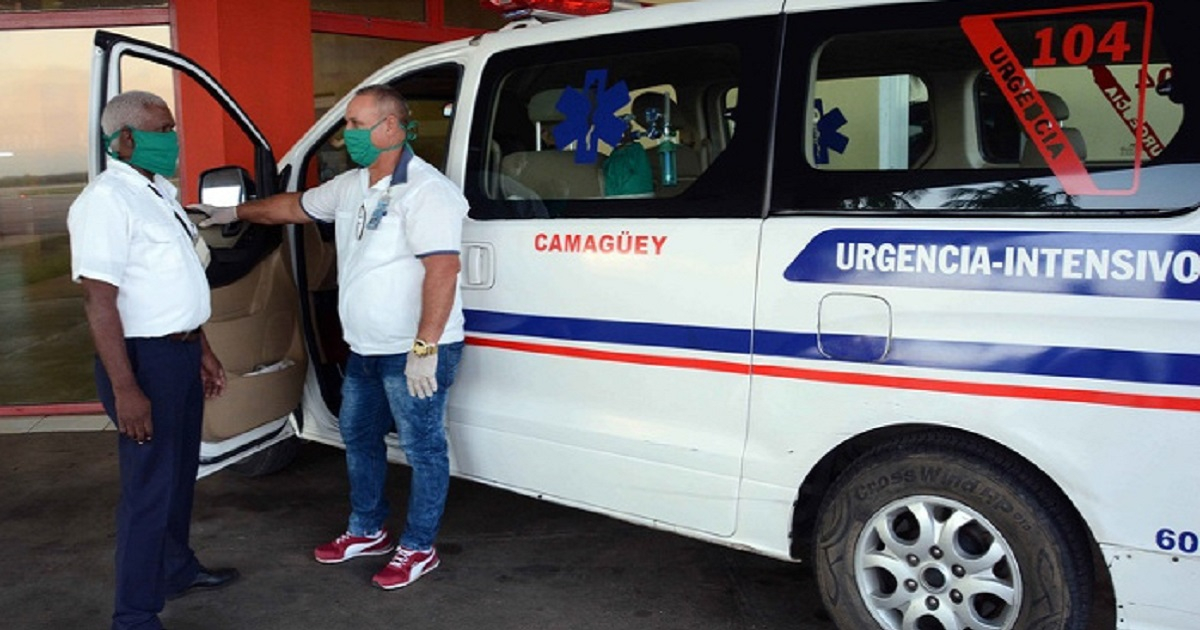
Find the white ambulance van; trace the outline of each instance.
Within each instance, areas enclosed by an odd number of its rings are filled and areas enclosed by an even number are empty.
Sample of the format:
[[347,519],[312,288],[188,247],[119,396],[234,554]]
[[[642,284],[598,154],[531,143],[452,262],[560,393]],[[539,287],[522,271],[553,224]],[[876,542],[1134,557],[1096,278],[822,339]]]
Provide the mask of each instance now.
[[[461,256],[469,344],[447,410],[454,473],[467,479],[767,556],[812,562],[827,610],[841,629],[1196,629],[1200,622],[1200,231],[1200,43],[1190,0],[703,0],[573,19],[522,19],[499,31],[431,47],[394,61],[364,82],[392,84],[407,96],[420,127],[414,150],[461,185],[471,204]],[[207,334],[232,375],[228,394],[209,405],[205,427],[205,471],[231,464],[265,471],[286,461],[294,437],[337,445],[340,374],[347,353],[338,322],[334,242],[330,226],[274,227],[209,228],[214,315]],[[208,172],[202,185],[208,201],[308,189],[349,168],[340,138],[347,95],[278,161],[259,130],[205,71],[172,51],[106,33],[97,34],[93,114],[120,88],[122,57],[165,64],[208,90],[246,134],[255,162]],[[593,8],[594,0],[494,0],[503,7]],[[104,167],[98,128],[92,128],[92,172]]]

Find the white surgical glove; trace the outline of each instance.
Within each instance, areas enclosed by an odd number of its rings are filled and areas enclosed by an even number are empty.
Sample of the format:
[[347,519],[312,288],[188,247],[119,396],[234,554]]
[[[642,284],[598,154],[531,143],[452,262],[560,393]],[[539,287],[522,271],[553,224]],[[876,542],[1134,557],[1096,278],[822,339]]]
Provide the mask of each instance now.
[[436,375],[438,360],[438,356],[436,352],[423,357],[417,355],[411,351],[407,355],[405,371],[408,390],[411,396],[422,399],[431,397],[438,390]]
[[237,211],[236,206],[215,206],[207,204],[195,204],[187,206],[188,210],[201,212],[206,215],[206,219],[199,223],[199,227],[204,228],[232,223],[238,220]]

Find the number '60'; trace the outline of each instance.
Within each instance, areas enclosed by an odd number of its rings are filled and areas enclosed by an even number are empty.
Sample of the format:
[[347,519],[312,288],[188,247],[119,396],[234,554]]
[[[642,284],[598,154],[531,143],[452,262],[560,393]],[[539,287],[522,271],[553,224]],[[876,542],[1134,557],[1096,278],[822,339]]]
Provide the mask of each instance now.
[[1177,549],[1182,552],[1190,554],[1196,552],[1200,547],[1200,537],[1195,532],[1187,531],[1182,531],[1177,534],[1174,530],[1167,528],[1159,529],[1156,535],[1156,542],[1159,548],[1168,551]]

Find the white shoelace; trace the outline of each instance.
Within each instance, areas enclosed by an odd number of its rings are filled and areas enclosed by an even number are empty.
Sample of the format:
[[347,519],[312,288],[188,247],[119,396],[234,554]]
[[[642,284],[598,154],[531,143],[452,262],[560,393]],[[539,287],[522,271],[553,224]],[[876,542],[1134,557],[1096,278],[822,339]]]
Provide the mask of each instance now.
[[414,552],[401,548],[399,548],[389,564],[399,566],[403,565]]
[[373,541],[379,540],[382,536],[382,531],[377,532],[373,535],[357,536],[354,535],[348,531],[347,531],[337,538],[337,543],[343,543],[355,538],[364,538]]

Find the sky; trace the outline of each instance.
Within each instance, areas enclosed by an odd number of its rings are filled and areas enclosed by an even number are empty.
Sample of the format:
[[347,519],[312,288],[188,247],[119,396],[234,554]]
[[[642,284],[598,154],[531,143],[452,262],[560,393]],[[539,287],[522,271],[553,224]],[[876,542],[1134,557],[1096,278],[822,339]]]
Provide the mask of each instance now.
[[[0,31],[0,178],[30,174],[48,174],[86,171],[88,97],[94,28],[17,31]],[[140,60],[129,60],[122,64],[124,88],[145,89],[159,94],[172,104],[174,100],[170,71]],[[168,26],[111,29],[110,30],[163,45],[169,45]]]

